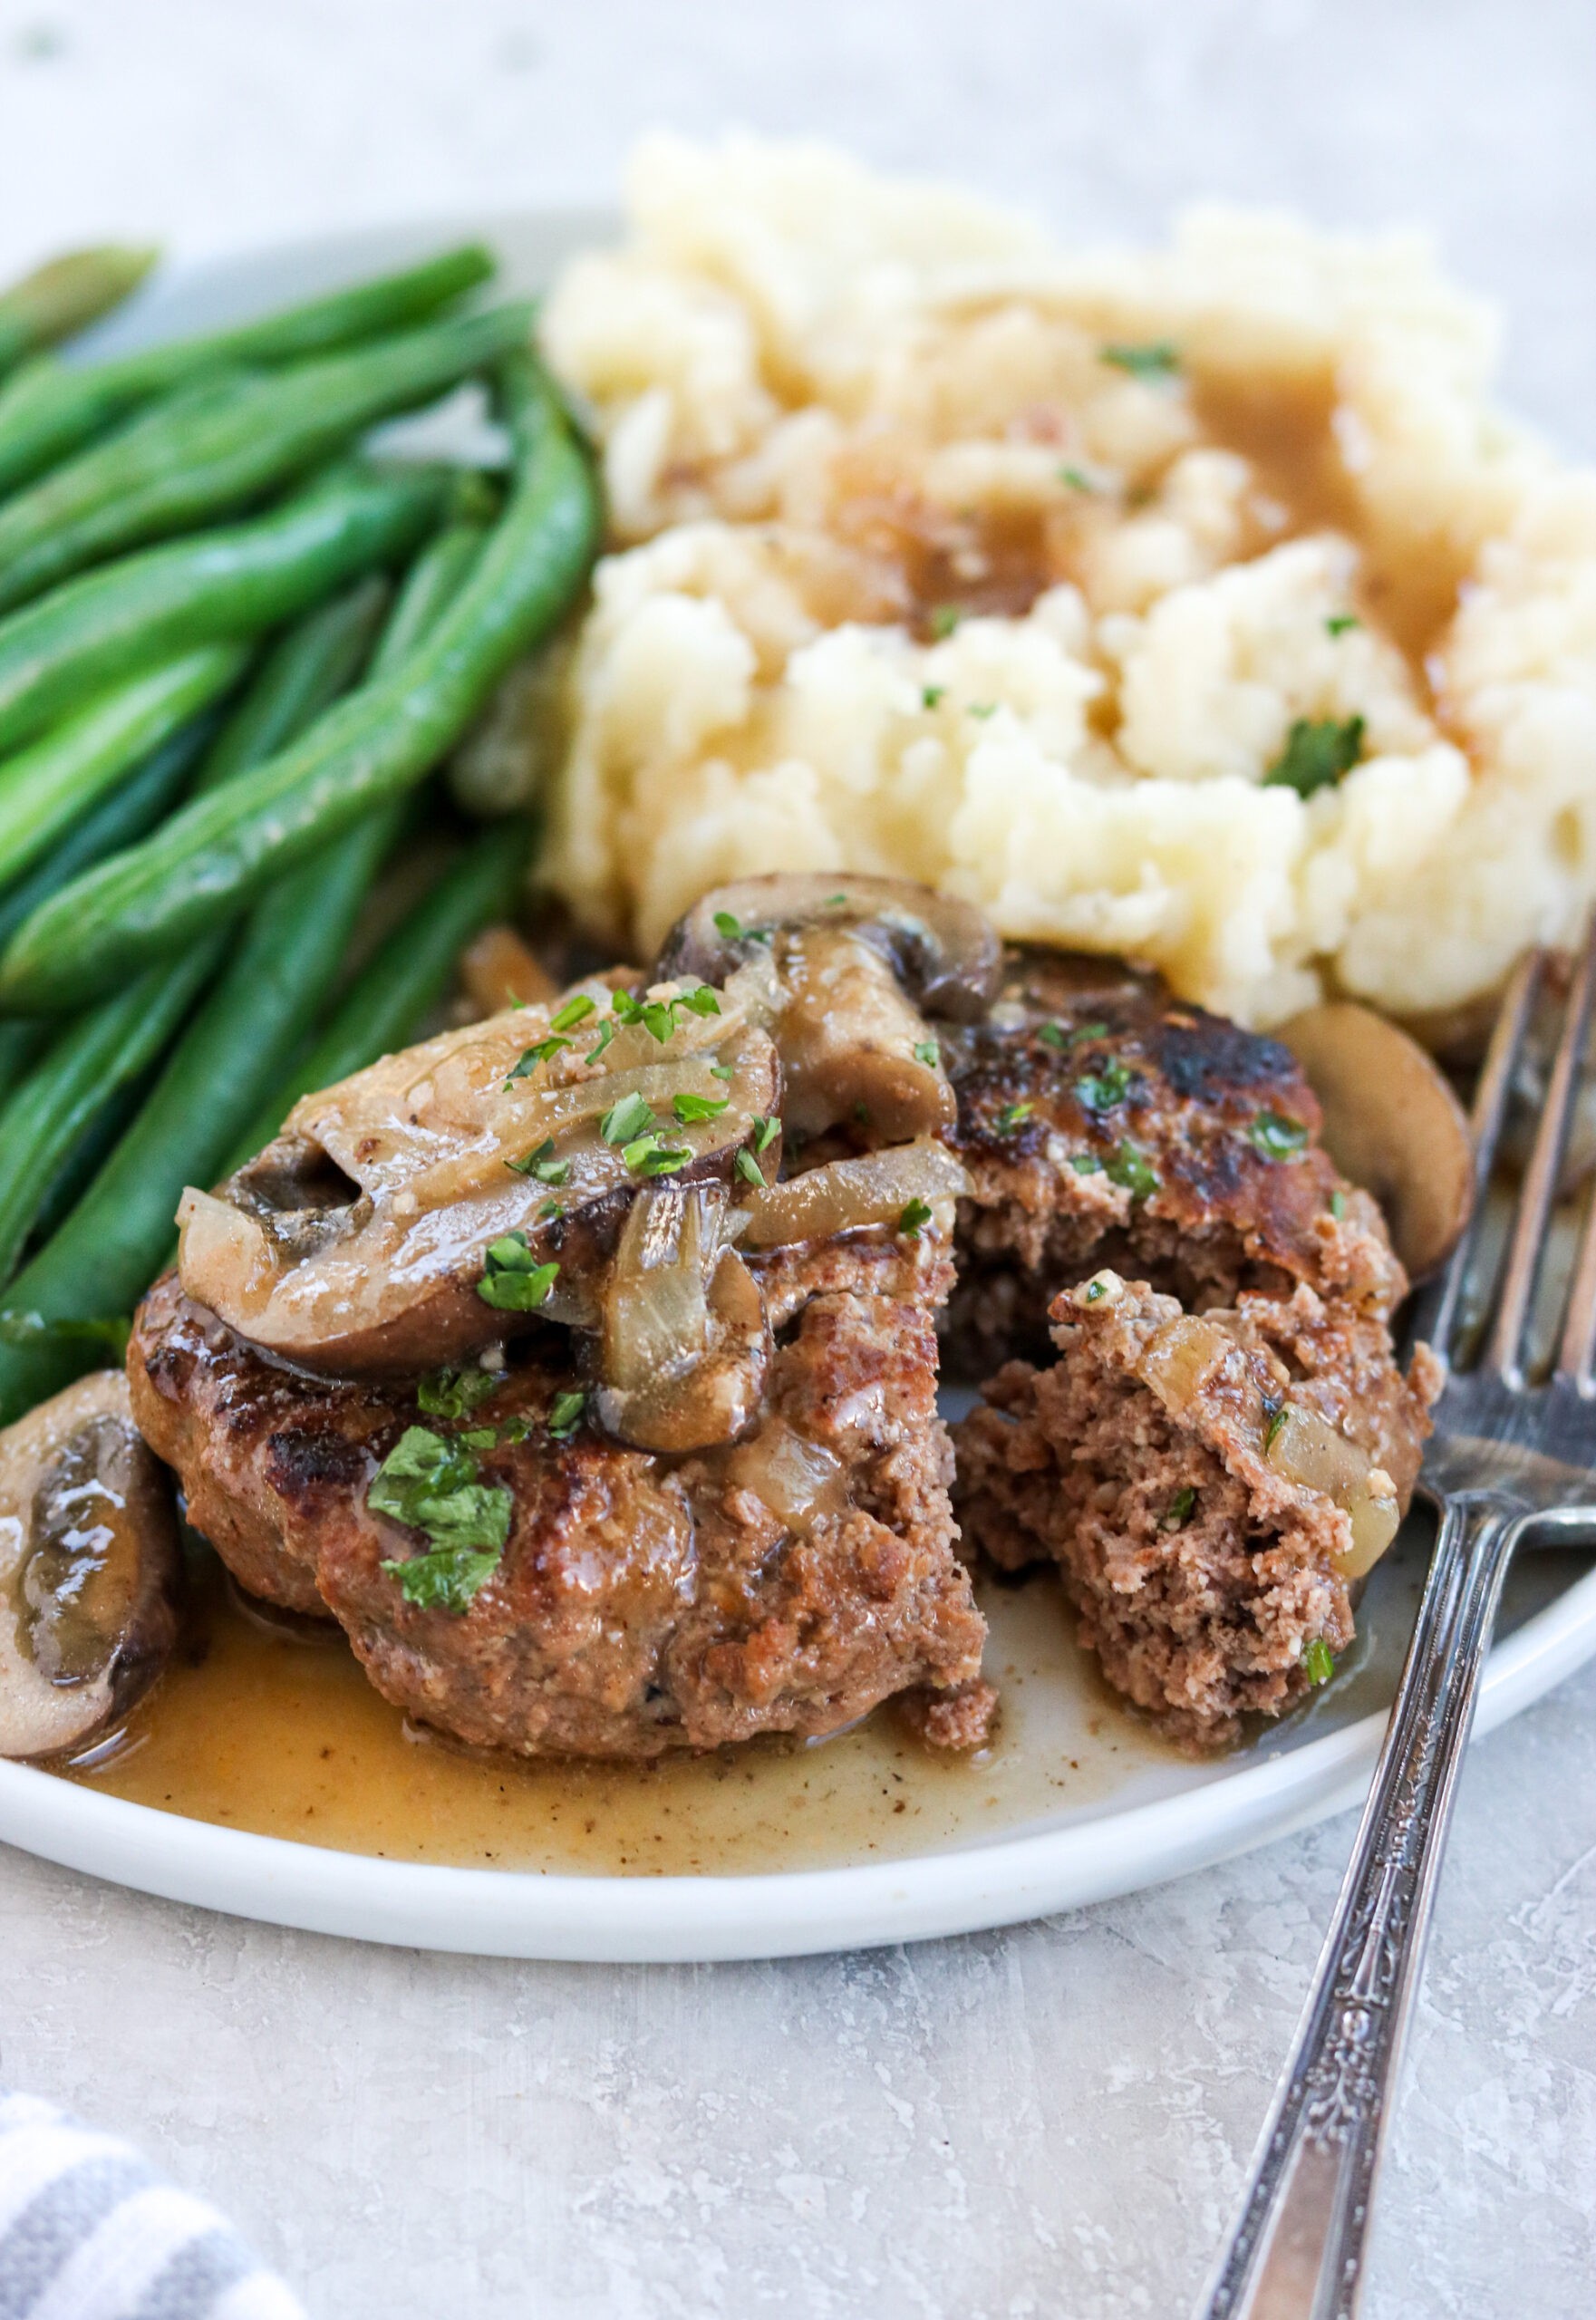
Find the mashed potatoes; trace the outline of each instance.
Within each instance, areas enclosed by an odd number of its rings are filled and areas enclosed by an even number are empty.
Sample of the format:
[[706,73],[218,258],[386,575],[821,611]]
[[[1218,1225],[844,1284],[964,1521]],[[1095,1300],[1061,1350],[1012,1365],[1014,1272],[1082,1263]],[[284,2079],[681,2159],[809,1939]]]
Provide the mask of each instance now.
[[1161,967],[1182,994],[1266,1024],[1337,987],[1409,1016],[1452,1009],[1490,991],[1526,942],[1570,938],[1596,887],[1596,477],[1570,472],[1491,408],[1492,326],[1409,243],[1330,240],[1274,218],[1198,212],[1162,253],[1060,252],[1031,224],[943,189],[884,182],[828,151],[736,141],[711,150],[656,140],[636,157],[624,245],[573,262],[547,305],[545,346],[602,441],[613,536],[570,672],[548,874],[595,933],[644,947],[709,884],[774,867],[899,872],[972,897],[1011,935],[1125,953]]

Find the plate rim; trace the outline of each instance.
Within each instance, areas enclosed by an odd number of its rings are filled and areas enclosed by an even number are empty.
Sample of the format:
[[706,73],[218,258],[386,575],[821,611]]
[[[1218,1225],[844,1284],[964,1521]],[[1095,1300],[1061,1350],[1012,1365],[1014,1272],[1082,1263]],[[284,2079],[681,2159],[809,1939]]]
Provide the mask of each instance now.
[[[816,1870],[661,1877],[478,1869],[398,1861],[227,1828],[91,1790],[34,1765],[0,1763],[0,1839],[51,1861],[163,1899],[308,1932],[463,1954],[597,1964],[732,1962],[808,1955],[991,1930],[1162,1883],[1311,1825],[1362,1801],[1388,1718],[1378,1709],[1352,1724],[1176,1794],[1048,1830],[887,1861]],[[1494,1648],[1486,1666],[1474,1738],[1489,1734],[1596,1654],[1596,1569],[1592,1569]]]
[[[812,1870],[660,1877],[467,1868],[400,1861],[223,1827],[84,1787],[34,1765],[0,1761],[0,1841],[58,1865],[170,1901],[312,1933],[458,1953],[596,1964],[728,1962],[816,1954],[989,1930],[1153,1886],[1295,1832],[1361,1802],[1388,1719],[1381,1711],[1176,1793],[1048,1829],[932,1850],[896,1861]],[[213,291],[228,314],[259,310],[250,288],[291,296],[296,266],[334,281],[455,238],[536,235],[579,246],[613,238],[618,218],[613,204],[576,200],[374,219],[188,257],[178,254],[72,351],[92,356],[133,345],[176,304],[181,329],[185,299]],[[1596,1568],[1494,1647],[1485,1670],[1474,1736],[1489,1733],[1596,1655]],[[243,279],[245,297],[235,305],[225,285]]]

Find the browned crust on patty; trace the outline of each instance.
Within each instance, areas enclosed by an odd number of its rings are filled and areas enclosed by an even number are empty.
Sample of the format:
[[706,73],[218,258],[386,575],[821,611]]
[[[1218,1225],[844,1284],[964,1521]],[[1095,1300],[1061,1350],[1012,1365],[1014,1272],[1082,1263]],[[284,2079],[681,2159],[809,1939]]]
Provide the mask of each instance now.
[[[943,1328],[962,1374],[979,1378],[1008,1352],[1043,1353],[1048,1307],[1060,1288],[1105,1264],[1175,1294],[1190,1310],[1233,1301],[1244,1288],[1288,1294],[1298,1281],[1383,1317],[1394,1310],[1407,1286],[1373,1202],[1344,1183],[1317,1143],[1320,1110],[1294,1058],[1282,1045],[1175,1000],[1153,980],[1121,976],[1085,986],[1060,963],[1020,957],[989,1022],[950,1035],[943,1043],[958,1100],[958,1125],[949,1139],[972,1177],[972,1197],[960,1204],[960,1281]],[[1283,1159],[1261,1147],[1262,1123],[1277,1119],[1303,1131],[1302,1148]]]

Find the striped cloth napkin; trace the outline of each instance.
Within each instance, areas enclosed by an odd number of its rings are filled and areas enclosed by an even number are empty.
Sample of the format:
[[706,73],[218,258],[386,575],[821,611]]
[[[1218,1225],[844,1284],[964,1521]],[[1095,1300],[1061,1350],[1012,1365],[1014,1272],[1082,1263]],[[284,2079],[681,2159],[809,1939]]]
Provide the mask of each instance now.
[[212,2207],[162,2180],[128,2144],[81,2124],[45,2101],[0,2093],[0,2320],[306,2320],[299,2302]]

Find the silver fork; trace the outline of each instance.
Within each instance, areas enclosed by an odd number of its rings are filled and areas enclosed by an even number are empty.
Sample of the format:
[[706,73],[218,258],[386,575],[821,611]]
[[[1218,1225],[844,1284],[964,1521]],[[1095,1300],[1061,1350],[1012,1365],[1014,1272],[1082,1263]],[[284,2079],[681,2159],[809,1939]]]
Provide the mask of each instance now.
[[[1528,1333],[1596,987],[1596,926],[1573,974],[1546,1096],[1481,1355],[1473,1368],[1449,1371],[1420,1485],[1441,1517],[1427,1579],[1375,1776],[1309,2001],[1227,2240],[1199,2308],[1204,2320],[1351,2320],[1360,2303],[1365,2238],[1406,2030],[1417,1994],[1456,1787],[1506,1569],[1525,1532],[1590,1527],[1596,1503],[1596,1201],[1583,1230],[1552,1377],[1536,1385],[1526,1375]],[[1475,1098],[1475,1223],[1442,1276],[1418,1301],[1414,1331],[1446,1354],[1459,1336],[1465,1281],[1514,1081],[1548,972],[1545,953],[1523,961],[1504,998]]]

